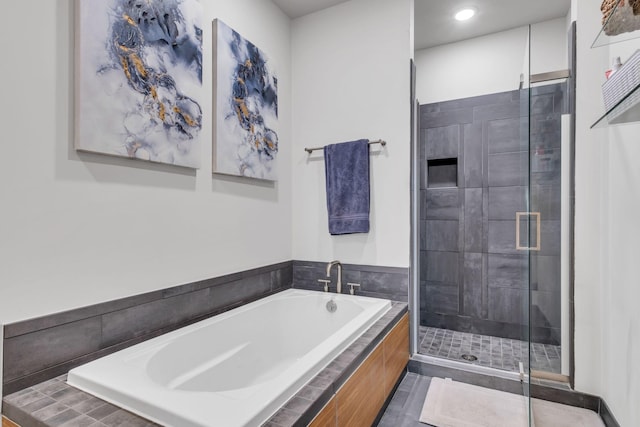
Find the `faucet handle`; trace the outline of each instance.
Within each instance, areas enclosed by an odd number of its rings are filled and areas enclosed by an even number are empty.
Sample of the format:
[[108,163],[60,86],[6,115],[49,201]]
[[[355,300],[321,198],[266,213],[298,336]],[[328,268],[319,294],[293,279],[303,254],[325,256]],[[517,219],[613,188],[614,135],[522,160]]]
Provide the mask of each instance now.
[[351,295],[355,295],[355,289],[356,287],[360,288],[361,286],[360,284],[354,283],[347,283],[347,284],[350,288],[350,293]]
[[330,280],[322,279],[318,279],[318,282],[320,282],[321,286],[324,286],[324,292],[329,292],[329,287],[331,282]]

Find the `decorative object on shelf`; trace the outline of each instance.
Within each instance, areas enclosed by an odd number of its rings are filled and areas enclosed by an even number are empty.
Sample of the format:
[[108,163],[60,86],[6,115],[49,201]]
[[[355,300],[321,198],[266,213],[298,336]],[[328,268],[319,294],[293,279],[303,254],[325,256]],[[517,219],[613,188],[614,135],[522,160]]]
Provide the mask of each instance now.
[[215,52],[214,65],[215,74],[214,85],[214,122],[213,172],[223,174],[241,176],[273,181],[277,180],[277,169],[276,165],[279,143],[277,130],[278,120],[278,109],[277,78],[266,55],[257,47],[221,21],[216,18],[213,31]]
[[603,95],[606,112],[592,127],[596,127],[602,123],[613,124],[617,124],[640,120],[640,50],[637,50],[602,86]]
[[605,34],[611,36],[618,35],[627,32],[631,32],[640,29],[640,0],[604,0],[601,5],[601,10],[603,14],[602,23]]
[[640,50],[638,50],[602,85],[602,89],[605,107],[607,111],[614,107],[628,94],[633,90],[640,85]]
[[602,20],[602,25],[605,25],[611,14],[615,8],[616,7],[616,3],[620,3],[625,0],[603,0],[603,1],[600,8],[603,15]]
[[85,0],[78,3],[77,61],[77,128],[75,146],[77,150],[131,158],[193,168],[199,167],[200,148],[199,137],[202,125],[201,95],[202,77],[202,9],[199,0]]
[[612,64],[612,68],[606,71],[605,74],[606,78],[608,79],[616,72],[622,67],[622,63],[620,57],[615,57]]

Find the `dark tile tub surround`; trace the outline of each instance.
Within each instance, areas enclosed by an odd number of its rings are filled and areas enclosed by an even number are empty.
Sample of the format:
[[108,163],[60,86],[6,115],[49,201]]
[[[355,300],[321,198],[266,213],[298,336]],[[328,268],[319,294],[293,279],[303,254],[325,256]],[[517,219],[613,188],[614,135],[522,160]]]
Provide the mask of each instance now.
[[[420,290],[421,300],[421,325],[519,340],[529,316],[525,308],[529,297],[528,278],[531,270],[532,341],[546,344],[560,344],[560,169],[561,115],[569,112],[568,84],[553,84],[533,88],[529,91],[513,91],[443,102],[421,106],[420,162],[421,166],[420,248],[421,254]],[[515,249],[516,213],[528,210],[541,212],[541,250],[532,253],[530,266],[525,252]],[[430,181],[429,165],[437,161],[452,161],[457,161],[457,179],[448,186],[435,188]],[[530,194],[530,207],[527,203],[528,190]]]
[[85,426],[98,427],[113,427],[125,425],[132,427],[149,427],[158,425],[70,386],[66,382],[66,374],[55,378],[7,396],[3,402],[3,411],[6,416],[23,427],[39,427],[52,426],[81,427]]
[[[349,293],[348,283],[355,283],[360,284],[361,288],[356,288],[356,295],[388,299],[393,301],[408,302],[408,292],[409,268],[404,268],[348,264],[342,264],[342,293]],[[321,290],[322,286],[317,279],[327,279],[326,274],[327,262],[299,261],[293,261],[293,287],[298,289]],[[337,267],[333,266],[331,273],[331,292],[336,292],[335,288],[337,281]]]
[[[68,385],[65,374],[6,396],[3,401],[3,411],[7,417],[25,427],[56,427],[62,425],[69,427],[114,427],[118,426],[149,427],[158,425]],[[307,425],[362,362],[407,311],[407,303],[393,303],[390,310],[294,396],[266,423],[264,427],[279,427]]]
[[3,394],[10,394],[66,373],[72,368],[140,342],[291,287],[293,279],[293,262],[281,263],[187,284],[56,314],[4,326],[4,351]]

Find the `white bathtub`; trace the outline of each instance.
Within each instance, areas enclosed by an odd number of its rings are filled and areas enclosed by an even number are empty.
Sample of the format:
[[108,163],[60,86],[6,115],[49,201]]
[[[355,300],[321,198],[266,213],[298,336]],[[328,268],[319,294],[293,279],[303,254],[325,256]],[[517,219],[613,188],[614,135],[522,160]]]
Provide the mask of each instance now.
[[[370,298],[291,289],[282,292],[123,350],[69,371],[68,383],[114,404],[165,426],[181,427],[224,426],[257,426],[263,423],[304,385],[390,308],[390,301]],[[325,306],[331,298],[337,303],[337,311],[330,313]]]

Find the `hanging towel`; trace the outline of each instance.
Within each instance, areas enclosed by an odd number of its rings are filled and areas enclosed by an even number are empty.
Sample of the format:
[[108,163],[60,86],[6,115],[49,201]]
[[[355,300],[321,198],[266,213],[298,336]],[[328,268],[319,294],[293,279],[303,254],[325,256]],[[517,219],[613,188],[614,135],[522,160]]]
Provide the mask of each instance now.
[[369,155],[369,140],[363,139],[361,140],[329,145],[324,148],[326,183],[326,189],[329,229],[330,234],[335,235],[357,233],[368,233],[370,228],[369,218],[370,204]]

